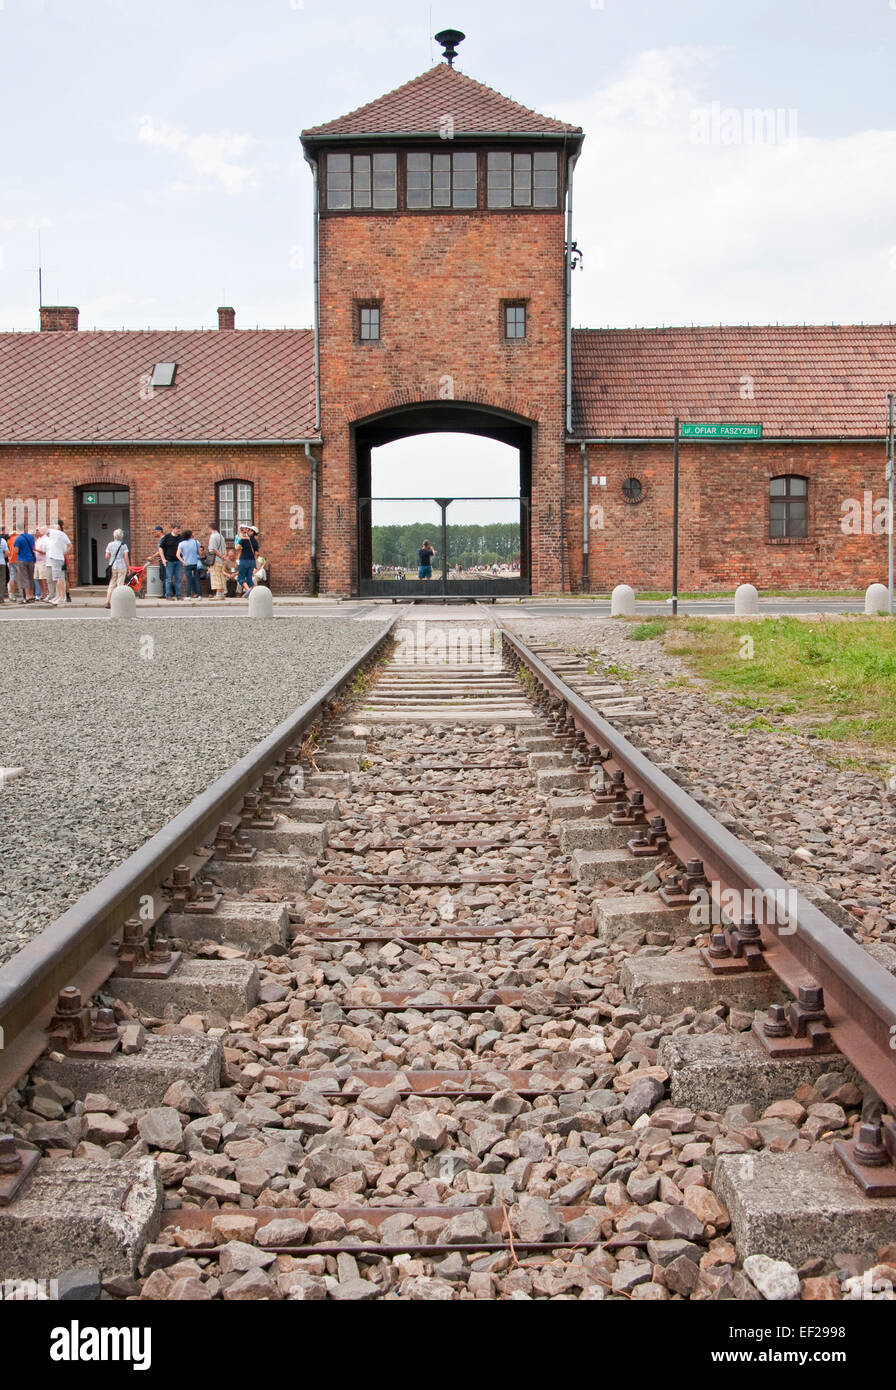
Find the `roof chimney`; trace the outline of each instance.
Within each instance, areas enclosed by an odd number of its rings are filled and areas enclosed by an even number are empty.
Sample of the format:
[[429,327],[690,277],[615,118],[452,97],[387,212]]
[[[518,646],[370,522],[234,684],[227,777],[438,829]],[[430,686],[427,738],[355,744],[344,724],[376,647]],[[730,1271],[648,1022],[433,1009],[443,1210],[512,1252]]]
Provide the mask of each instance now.
[[232,307],[219,307],[217,311],[218,315],[218,326],[219,330],[235,330],[235,309]]
[[79,311],[77,307],[69,306],[42,306],[40,310],[40,332],[78,331]]

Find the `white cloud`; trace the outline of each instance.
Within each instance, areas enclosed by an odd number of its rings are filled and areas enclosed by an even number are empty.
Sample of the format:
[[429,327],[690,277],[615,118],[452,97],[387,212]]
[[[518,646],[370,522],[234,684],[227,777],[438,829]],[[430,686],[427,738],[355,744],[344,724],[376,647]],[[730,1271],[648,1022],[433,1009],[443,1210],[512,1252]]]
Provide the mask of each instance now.
[[[180,156],[192,173],[204,180],[219,184],[229,194],[238,194],[251,183],[254,171],[245,162],[252,139],[248,134],[228,132],[189,134],[184,130],[148,115],[141,118],[137,138],[142,142]],[[193,186],[181,180],[175,186],[180,192]]]
[[[620,78],[583,103],[570,103],[559,115],[585,127],[586,141],[575,179],[575,236],[585,255],[585,272],[574,277],[574,323],[594,326],[702,322],[888,321],[896,317],[896,185],[880,174],[896,162],[896,130],[867,130],[821,138],[800,127],[794,140],[792,113],[783,113],[776,143],[749,143],[747,113],[732,112],[722,93],[712,90],[716,56],[700,48],[644,52],[629,64]],[[695,143],[702,124],[693,113],[711,114],[714,100],[726,119],[722,144],[717,119],[711,143]]]

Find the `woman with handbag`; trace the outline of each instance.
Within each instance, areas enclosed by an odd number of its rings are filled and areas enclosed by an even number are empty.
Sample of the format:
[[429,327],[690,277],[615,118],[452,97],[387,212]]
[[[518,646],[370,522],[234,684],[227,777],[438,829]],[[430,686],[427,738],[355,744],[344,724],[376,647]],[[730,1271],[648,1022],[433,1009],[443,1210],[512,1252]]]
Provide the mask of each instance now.
[[105,606],[108,610],[111,606],[111,597],[115,589],[124,583],[129,567],[129,551],[124,539],[124,532],[117,528],[113,533],[113,538],[106,547],[105,557],[110,566],[110,575]]

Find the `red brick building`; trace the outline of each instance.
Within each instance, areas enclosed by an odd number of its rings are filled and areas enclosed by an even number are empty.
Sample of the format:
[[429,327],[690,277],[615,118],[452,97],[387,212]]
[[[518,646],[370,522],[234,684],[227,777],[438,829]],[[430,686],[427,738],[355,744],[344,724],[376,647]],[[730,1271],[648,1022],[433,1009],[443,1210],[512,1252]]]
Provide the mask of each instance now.
[[220,308],[217,332],[80,332],[74,308],[44,307],[40,333],[0,334],[0,504],[6,526],[59,513],[76,543],[79,583],[102,581],[105,539],[123,523],[137,560],[150,553],[152,527],[178,521],[200,532],[214,520],[228,533],[243,519],[259,525],[276,592],[372,594],[390,587],[371,573],[371,449],[405,436],[443,431],[491,436],[519,450],[522,573],[489,588],[532,593],[606,590],[618,582],[665,590],[671,582],[672,421],[761,424],[761,437],[681,440],[680,588],[858,586],[882,579],[887,559],[883,512],[886,391],[896,385],[896,330],[892,326],[675,328],[658,330],[571,330],[572,182],[583,131],[512,102],[444,63],[375,102],[301,136],[315,186],[315,326],[297,330],[238,330],[233,309]]

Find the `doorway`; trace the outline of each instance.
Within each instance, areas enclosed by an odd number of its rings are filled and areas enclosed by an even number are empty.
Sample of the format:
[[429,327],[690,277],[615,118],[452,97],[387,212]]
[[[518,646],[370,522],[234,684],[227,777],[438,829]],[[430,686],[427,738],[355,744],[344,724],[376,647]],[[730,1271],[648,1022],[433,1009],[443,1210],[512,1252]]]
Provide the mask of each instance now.
[[[358,591],[363,597],[403,596],[412,597],[521,595],[531,592],[529,553],[532,426],[504,413],[457,404],[402,409],[355,428],[358,493]],[[428,541],[433,552],[430,578],[419,578],[420,552]]]
[[129,546],[130,492],[128,488],[88,487],[79,489],[77,501],[77,529],[78,583],[83,586],[106,585],[108,567],[105,555],[106,547],[113,538],[114,530],[121,529]]

